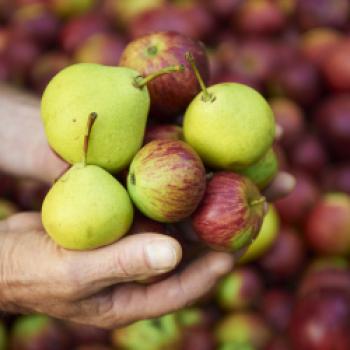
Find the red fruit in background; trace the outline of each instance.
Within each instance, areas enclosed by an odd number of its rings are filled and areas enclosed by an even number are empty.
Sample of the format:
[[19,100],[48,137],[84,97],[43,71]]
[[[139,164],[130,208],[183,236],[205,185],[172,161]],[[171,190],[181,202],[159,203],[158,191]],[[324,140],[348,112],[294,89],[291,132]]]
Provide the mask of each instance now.
[[306,251],[304,243],[300,236],[291,228],[287,227],[283,227],[280,232],[271,248],[259,261],[260,265],[268,275],[269,279],[274,280],[285,279],[283,280],[296,276],[301,269],[306,255]]
[[314,182],[308,175],[300,173],[293,173],[296,180],[296,184],[294,190],[290,194],[283,198],[276,201],[275,205],[279,213],[281,218],[284,223],[289,224],[297,225],[301,224],[306,217],[308,213],[312,208],[315,204],[319,196],[319,191]]
[[344,40],[336,44],[328,54],[322,65],[322,71],[328,84],[330,88],[337,91],[350,92],[350,66],[349,62],[350,52],[350,39]]
[[294,303],[294,299],[293,295],[289,292],[282,289],[275,288],[266,291],[263,296],[261,304],[261,310],[265,318],[270,324],[276,332],[283,332],[287,330],[290,320],[293,308]]
[[210,14],[205,8],[198,4],[194,5],[188,4],[190,5],[170,5],[157,8],[142,13],[131,22],[129,26],[129,35],[134,39],[154,32],[173,31],[180,33],[196,40],[203,40],[210,35],[213,35],[214,27],[213,19]]
[[230,251],[236,251],[250,244],[259,232],[265,212],[265,199],[261,195],[256,186],[247,178],[231,172],[216,172],[208,182],[206,191],[203,199],[200,205],[192,217],[192,225],[199,238],[214,249]]
[[286,336],[284,335],[280,335],[278,336],[274,336],[267,345],[268,346],[264,347],[264,350],[292,350]]
[[151,115],[155,115],[165,120],[176,115],[185,110],[192,99],[199,93],[200,89],[197,79],[185,57],[185,52],[191,52],[205,83],[209,80],[209,65],[204,46],[200,43],[180,34],[172,32],[162,32],[148,35],[133,41],[128,45],[124,51],[120,60],[120,65],[132,68],[138,71],[144,76],[151,74],[162,68],[175,65],[183,65],[186,69],[182,72],[177,72],[164,75],[148,83],[148,89],[150,93],[151,101]]
[[0,54],[0,81],[7,81],[10,77],[10,73],[9,64],[7,60],[4,56]]
[[293,349],[304,350],[346,350],[350,349],[350,293],[337,290],[323,290],[311,294],[299,300],[294,308],[289,329],[289,333]]
[[279,143],[288,149],[291,146],[298,142],[301,137],[305,131],[305,127],[304,114],[301,108],[293,101],[287,98],[279,97],[281,98],[276,97],[269,100],[270,104],[275,116],[276,124],[280,126],[283,131],[282,138],[277,142]]
[[104,344],[108,344],[110,336],[109,335],[109,331],[107,330],[91,326],[74,323],[66,322],[65,326],[68,331],[72,341],[75,346],[89,345],[94,344],[98,344],[101,346]]
[[345,94],[343,95],[334,95],[329,97],[319,105],[314,117],[315,124],[322,139],[329,148],[330,150],[336,157],[348,160],[350,156],[350,94]]
[[89,344],[91,345],[82,345],[75,348],[74,350],[113,350],[113,348],[106,346],[98,344],[95,345],[91,344],[93,345]]
[[0,197],[2,197],[11,198],[11,197],[14,192],[15,186],[15,182],[14,178],[8,175],[4,174],[0,172]]
[[305,236],[309,245],[316,253],[328,255],[346,255],[350,253],[350,196],[343,193],[331,193],[323,196],[317,203],[308,216],[305,227]]
[[216,298],[218,305],[222,307],[225,310],[240,310],[250,308],[256,306],[260,300],[263,290],[263,282],[255,269],[251,267],[239,267],[223,278],[217,287]]
[[350,195],[350,163],[343,163],[345,164],[336,165],[330,168],[325,169],[323,176],[323,185],[326,191],[331,192],[344,192]]
[[125,45],[124,39],[118,35],[114,34],[106,33],[97,33],[87,39],[79,45],[76,49],[74,53],[74,58],[77,62],[82,63],[95,63],[112,66],[117,66],[119,62],[120,57],[124,49]]
[[287,25],[287,18],[281,7],[279,7],[278,3],[274,1],[264,0],[245,0],[234,15],[232,19],[232,24],[234,28],[237,27],[239,31],[245,34],[262,35],[266,35],[280,32]]
[[209,11],[215,15],[219,20],[226,20],[232,17],[233,13],[235,13],[244,0],[205,0],[204,2]]
[[307,29],[326,26],[329,27],[343,27],[347,22],[348,18],[348,14],[350,10],[350,3],[346,0],[297,0],[296,13],[296,17],[298,22],[302,29]]
[[303,34],[299,43],[302,54],[313,64],[319,67],[326,58],[327,60],[329,55],[340,41],[341,41],[343,37],[342,33],[338,31],[328,27],[323,27],[319,28],[315,28],[308,31]]
[[181,342],[180,350],[193,350],[197,349],[204,350],[215,350],[216,346],[213,334],[212,335],[211,329],[207,329],[203,327],[195,327],[184,331],[183,338]]
[[304,59],[299,58],[281,68],[274,74],[269,82],[269,89],[272,96],[282,96],[287,97],[302,105],[308,106],[316,101],[320,94],[321,83],[318,71],[315,66]]
[[49,52],[40,56],[36,61],[30,73],[30,83],[33,88],[37,93],[41,94],[51,79],[61,70],[70,64],[71,64],[71,59],[67,55],[63,53],[58,51]]
[[59,30],[60,24],[58,20],[53,13],[49,11],[47,7],[43,4],[37,4],[33,4],[19,7],[15,12],[11,18],[11,24],[15,30],[27,35],[39,43],[43,45],[52,45],[57,37]]
[[129,234],[148,233],[150,232],[163,234],[167,234],[166,226],[163,224],[159,222],[157,222],[143,215],[138,211],[135,211],[133,222],[133,223],[128,233]]
[[291,163],[292,168],[303,171],[311,175],[318,177],[326,165],[328,160],[328,156],[325,149],[316,135],[308,134],[301,139],[294,146],[291,150],[289,156]]
[[153,125],[150,125],[146,127],[145,135],[144,138],[144,142],[145,144],[157,139],[166,140],[181,140],[183,135],[182,129],[180,126],[173,124],[157,124]]
[[60,33],[60,43],[62,47],[66,52],[71,53],[82,43],[86,40],[91,36],[98,33],[104,33],[110,30],[108,23],[104,17],[97,13],[89,13],[78,17],[75,17],[66,23]]
[[49,185],[34,180],[28,179],[18,179],[16,183],[14,197],[15,202],[19,205],[21,209],[26,210],[40,210],[42,206],[42,202],[46,194],[49,189]]

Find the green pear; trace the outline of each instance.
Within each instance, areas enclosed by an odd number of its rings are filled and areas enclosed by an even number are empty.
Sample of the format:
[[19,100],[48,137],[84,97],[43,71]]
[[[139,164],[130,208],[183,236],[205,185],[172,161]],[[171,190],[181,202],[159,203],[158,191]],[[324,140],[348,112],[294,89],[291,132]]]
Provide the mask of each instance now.
[[127,167],[133,157],[142,144],[144,135],[145,127],[150,105],[150,98],[146,83],[160,74],[171,71],[179,71],[180,67],[169,67],[142,79],[136,70],[124,67],[111,67],[95,64],[82,63],[70,66],[62,70],[50,81],[43,94],[41,108],[41,114],[49,144],[63,159],[72,164],[79,162],[82,158],[81,144],[84,136],[87,115],[93,111],[100,115],[90,139],[90,145],[87,160],[88,164],[97,165],[111,172],[117,172]]
[[257,162],[270,148],[274,139],[275,131],[275,125],[273,112],[266,100],[255,90],[245,85],[237,83],[222,83],[206,88],[201,78],[191,55],[187,55],[187,58],[192,65],[203,91],[197,95],[189,105],[185,113],[183,128],[185,141],[195,149],[207,166],[220,169],[237,170],[247,167]]
[[[114,242],[126,233],[131,226],[133,218],[133,206],[126,190],[114,177],[100,167],[93,165],[86,165],[86,156],[83,162],[74,165],[60,178],[56,182],[45,197],[42,208],[42,219],[43,225],[50,237],[58,244],[66,249],[81,250],[94,249]],[[92,122],[88,122],[89,131],[85,137],[84,148],[87,154],[88,146],[88,140],[92,126]]]
[[274,148],[270,148],[266,154],[256,163],[240,171],[239,172],[252,180],[260,189],[264,189],[272,180],[278,172],[278,162],[277,157],[273,149]]

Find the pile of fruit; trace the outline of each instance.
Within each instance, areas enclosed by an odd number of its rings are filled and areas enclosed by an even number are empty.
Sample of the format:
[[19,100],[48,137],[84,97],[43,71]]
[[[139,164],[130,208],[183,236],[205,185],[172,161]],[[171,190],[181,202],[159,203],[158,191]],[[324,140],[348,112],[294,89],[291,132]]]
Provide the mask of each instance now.
[[[114,242],[124,236],[151,229],[161,233],[171,234],[194,245],[243,254],[233,270],[206,299],[196,306],[157,319],[141,321],[111,332],[52,319],[43,315],[4,316],[0,326],[0,349],[51,349],[54,343],[56,349],[138,349],[313,350],[350,349],[350,14],[350,2],[346,0],[127,0],[0,0],[0,79],[42,95],[42,119],[49,144],[56,153],[72,165],[49,189],[46,184],[0,174],[0,220],[20,210],[42,210],[42,220],[47,233],[62,247],[78,250],[94,249]],[[270,205],[264,195],[280,169],[294,175],[296,182],[294,191]]]

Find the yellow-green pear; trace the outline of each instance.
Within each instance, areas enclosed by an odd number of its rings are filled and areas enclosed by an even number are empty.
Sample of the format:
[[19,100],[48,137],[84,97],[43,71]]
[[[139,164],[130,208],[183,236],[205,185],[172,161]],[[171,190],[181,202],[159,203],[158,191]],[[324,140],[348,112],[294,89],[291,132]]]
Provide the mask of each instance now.
[[142,144],[147,117],[150,105],[150,98],[146,83],[151,79],[164,72],[180,70],[176,67],[170,67],[143,79],[136,70],[124,67],[110,67],[96,64],[82,63],[70,66],[59,72],[50,82],[46,88],[42,97],[41,114],[49,144],[63,159],[72,164],[78,163],[82,158],[82,150],[81,146],[84,136],[86,124],[86,116],[93,111],[97,113],[99,117],[90,138],[90,144],[87,156],[87,163],[100,166],[110,172],[117,172],[127,167],[133,157]]
[[187,55],[187,58],[192,65],[203,91],[197,95],[189,105],[184,116],[183,132],[185,141],[191,145],[209,167],[232,170],[240,170],[257,162],[270,148],[274,139],[275,131],[274,115],[269,105],[260,93],[248,86],[237,83],[222,83],[206,88],[201,78],[191,55]]
[[[59,245],[67,249],[80,250],[94,249],[114,242],[128,231],[133,221],[133,206],[126,190],[113,176],[103,169],[94,165],[86,165],[86,155],[82,162],[74,165],[61,177],[55,183],[45,197],[42,208],[42,222],[45,229],[52,239]],[[84,138],[84,149],[87,153],[90,131]],[[92,123],[90,118],[88,126],[91,131]]]

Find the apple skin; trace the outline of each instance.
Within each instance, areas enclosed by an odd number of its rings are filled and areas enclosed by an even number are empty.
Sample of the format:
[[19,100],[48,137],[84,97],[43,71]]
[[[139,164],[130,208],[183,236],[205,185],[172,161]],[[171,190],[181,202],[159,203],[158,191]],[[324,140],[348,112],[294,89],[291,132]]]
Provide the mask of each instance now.
[[42,93],[49,82],[59,71],[71,64],[71,59],[65,54],[59,51],[53,51],[42,55],[37,59],[32,68],[30,74],[30,84],[35,91],[39,94],[43,94]]
[[147,233],[151,232],[163,234],[167,234],[166,226],[163,224],[156,221],[150,219],[138,211],[135,211],[135,213],[133,223],[128,233],[128,234],[132,234]]
[[10,338],[10,349],[23,350],[33,350],[50,349],[54,343],[55,345],[55,349],[60,350],[66,350],[71,348],[72,343],[68,332],[59,322],[47,316],[41,315],[29,315],[27,316],[21,316],[17,318],[13,326]]
[[300,106],[290,99],[282,97],[276,97],[269,100],[269,102],[274,113],[277,125],[278,125],[282,128],[283,132],[282,138],[277,142],[284,147],[288,148],[298,142],[305,131],[304,114]]
[[194,39],[195,40],[204,40],[215,33],[213,17],[204,7],[199,4],[189,4],[177,5],[173,4],[160,7],[149,10],[142,13],[138,16],[130,23],[128,33],[132,39],[138,38],[145,35],[155,32],[166,31],[174,31]]
[[216,172],[208,182],[206,191],[203,199],[200,205],[192,217],[192,225],[194,230],[200,239],[213,249],[234,252],[250,244],[254,239],[258,233],[263,221],[264,213],[265,199],[261,195],[257,187],[246,177],[230,172]]
[[238,9],[241,4],[242,4],[243,0],[205,0],[204,3],[208,10],[212,13],[221,21],[227,21]]
[[89,13],[84,15],[73,18],[66,23],[62,29],[59,36],[60,43],[64,51],[70,54],[74,52],[79,45],[93,35],[99,33],[104,33],[109,32],[110,28],[106,20],[102,15],[95,13]]
[[35,4],[31,4],[19,7],[14,13],[10,20],[11,25],[16,29],[14,30],[24,33],[43,46],[47,46],[51,45],[57,38],[60,26],[58,19],[54,15],[44,4],[37,3]]
[[301,225],[307,216],[309,212],[315,204],[318,199],[319,195],[319,190],[315,183],[310,176],[299,172],[293,172],[293,176],[295,176],[296,182],[295,188],[290,194],[283,198],[278,200],[274,203],[280,216],[282,221],[286,224],[297,225]]
[[252,312],[237,312],[226,316],[222,318],[214,332],[217,340],[220,344],[228,343],[237,344],[244,344],[249,345],[254,349],[263,349],[270,339],[272,335],[271,330],[268,325],[259,314],[251,311]]
[[154,140],[143,147],[135,156],[130,166],[127,182],[127,187],[130,195],[135,204],[143,214],[154,220],[167,223],[177,222],[191,215],[197,207],[203,196],[205,190],[206,180],[205,169],[201,160],[194,150],[188,145],[182,141],[164,140]]
[[326,191],[331,192],[344,192],[350,195],[350,162],[346,163],[340,164],[334,166],[330,168],[326,168],[323,175],[323,187]]
[[275,335],[270,341],[264,349],[265,350],[291,350],[291,348],[288,340],[287,340],[285,335]]
[[196,349],[205,350],[213,350],[217,349],[213,335],[210,330],[202,327],[196,327],[189,330],[185,330],[183,333],[183,338],[181,342],[181,350],[192,350]]
[[4,174],[0,172],[0,197],[2,197],[11,198],[14,192],[16,184],[16,182],[14,178],[6,174]]
[[232,25],[235,30],[236,26],[240,32],[246,35],[267,35],[277,33],[283,30],[287,23],[287,19],[285,14],[278,4],[279,3],[266,0],[245,0],[241,5],[237,11],[233,16],[232,21]]
[[350,69],[348,63],[350,52],[350,39],[340,41],[334,46],[327,56],[327,59],[324,60],[322,66],[322,71],[328,84],[330,88],[336,91],[345,92],[350,92]]
[[314,118],[314,123],[323,141],[333,156],[339,159],[349,160],[350,154],[350,94],[337,94],[330,96],[321,103],[315,113]]
[[271,247],[277,238],[278,237],[280,220],[278,214],[276,210],[272,204],[270,204],[266,215],[263,220],[263,222],[259,232],[256,238],[248,248],[239,261],[240,264],[244,264],[250,262],[259,258],[265,254]]
[[76,62],[81,63],[94,63],[101,64],[109,66],[117,66],[119,62],[120,57],[123,51],[125,46],[124,39],[118,35],[114,34],[106,33],[97,33],[88,38],[79,45],[74,52],[74,58]]
[[135,69],[140,72],[142,76],[146,76],[168,66],[177,65],[183,65],[185,69],[183,72],[177,72],[163,75],[152,81],[147,84],[151,100],[151,115],[157,116],[161,119],[166,120],[177,115],[185,110],[192,99],[200,92],[200,88],[197,79],[185,57],[185,52],[191,52],[205,83],[209,81],[209,64],[205,49],[201,43],[190,38],[184,35],[173,32],[160,32],[144,36],[135,40],[128,44],[124,51],[120,60],[120,65]]
[[290,151],[290,159],[292,168],[309,174],[309,175],[318,177],[327,164],[328,162],[328,155],[326,151],[319,138],[316,135],[308,134],[298,141]]
[[298,0],[296,8],[296,18],[299,25],[303,30],[307,29],[319,27],[343,27],[347,22],[348,18],[348,14],[350,10],[350,3],[346,0],[301,0],[303,1]]
[[87,345],[82,345],[75,348],[73,349],[76,350],[113,350],[113,348],[108,346],[106,346],[99,344],[93,345],[95,344],[91,344]]
[[3,199],[0,198],[0,221],[5,219],[14,214],[18,212],[18,210],[17,206],[13,203],[7,200]]
[[317,203],[308,216],[305,227],[305,236],[310,248],[319,254],[328,255],[348,255],[350,252],[350,196],[343,193],[331,193],[323,196]]
[[328,60],[329,55],[340,41],[341,41],[343,37],[342,33],[334,29],[327,27],[318,27],[320,28],[315,28],[303,33],[299,44],[302,54],[313,64],[318,67],[322,66],[323,61],[326,59]]
[[146,128],[144,139],[144,144],[146,144],[152,141],[157,140],[182,140],[183,136],[182,127],[179,126],[174,124],[154,124],[152,125],[148,125]]
[[241,310],[253,307],[257,305],[261,298],[263,290],[263,283],[257,271],[251,267],[239,267],[223,278],[217,287],[216,296],[217,303],[225,310]]
[[325,289],[320,291],[312,293],[307,296],[302,298],[297,302],[293,312],[289,329],[290,338],[294,349],[303,350],[345,350],[350,349],[350,335],[349,331],[350,325],[350,293],[339,290],[329,290]]
[[306,248],[304,243],[299,234],[292,227],[282,227],[274,243],[264,256],[260,259],[259,264],[267,275],[269,279],[274,281],[279,280],[287,280],[296,276],[303,266],[306,255]]
[[15,201],[21,209],[26,210],[40,210],[42,206],[42,203],[49,189],[48,185],[44,183],[29,179],[18,179],[16,185],[14,196]]
[[274,330],[281,333],[286,331],[288,328],[294,304],[294,296],[289,292],[282,289],[274,288],[266,291],[263,296],[261,304],[261,309],[262,313],[265,318],[270,324]]
[[81,346],[85,345],[86,346],[92,344],[98,344],[102,347],[103,345],[107,345],[109,342],[109,331],[99,328],[91,326],[79,324],[71,322],[65,322],[65,327],[69,333],[72,341],[75,346]]

